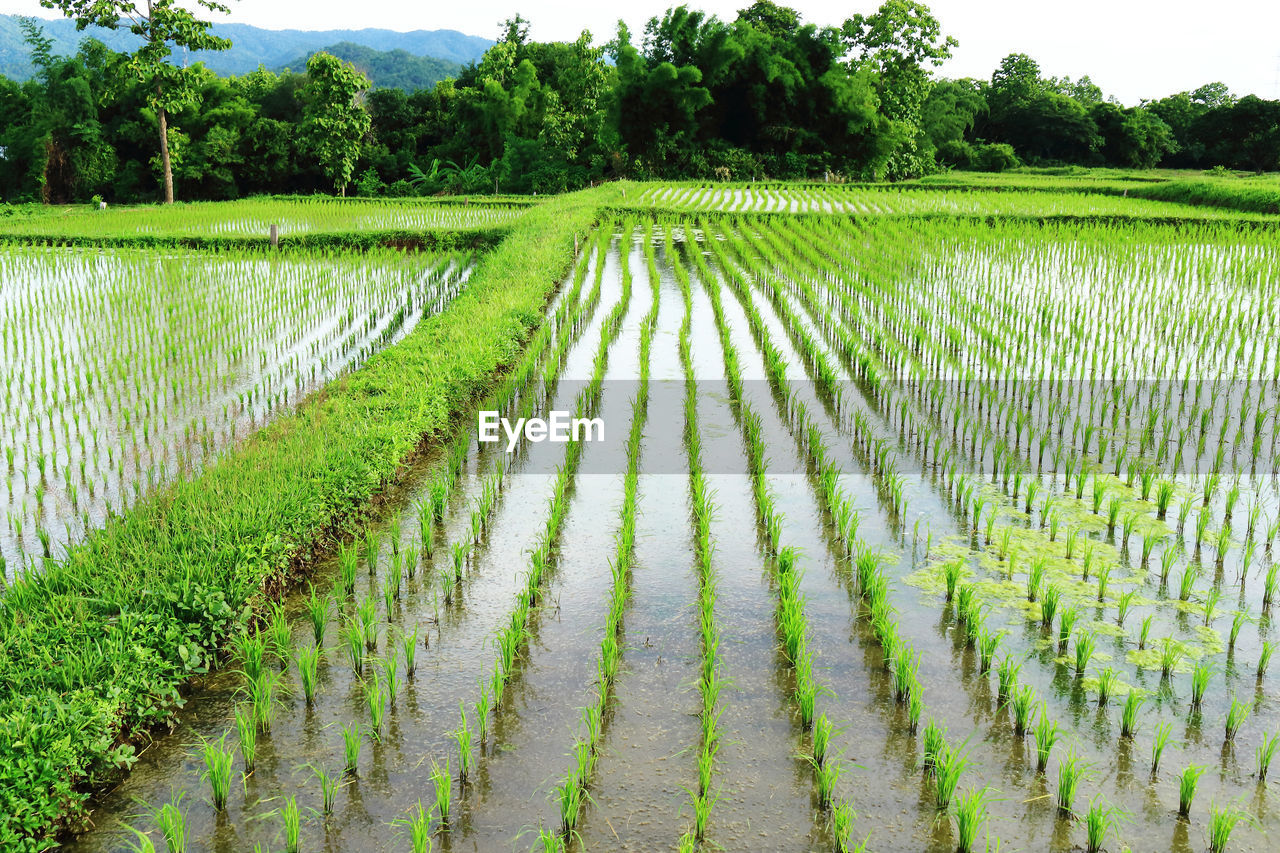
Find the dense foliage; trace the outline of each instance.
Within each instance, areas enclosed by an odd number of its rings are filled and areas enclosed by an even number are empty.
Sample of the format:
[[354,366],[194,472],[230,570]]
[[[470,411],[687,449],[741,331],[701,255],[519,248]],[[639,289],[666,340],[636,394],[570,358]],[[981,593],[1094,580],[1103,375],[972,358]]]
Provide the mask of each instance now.
[[[172,176],[182,199],[226,199],[267,192],[343,191],[349,182],[360,195],[405,195],[456,192],[550,193],[619,177],[731,179],[778,178],[903,179],[950,167],[997,171],[1021,165],[1280,169],[1280,102],[1232,95],[1220,82],[1128,108],[1107,97],[1089,78],[1046,78],[1032,57],[1012,53],[987,80],[938,80],[934,71],[956,45],[923,3],[888,0],[872,15],[854,15],[837,27],[818,27],[770,0],[759,0],[727,22],[681,5],[650,21],[639,35],[624,26],[603,46],[585,32],[575,42],[530,42],[527,22],[516,16],[482,59],[428,89],[363,88],[351,74],[343,86],[332,85],[340,63],[321,61],[327,84],[309,71],[219,77],[200,65],[166,71],[166,86],[182,97],[165,97]],[[34,21],[26,30],[37,75],[22,85],[0,77],[0,196],[9,201],[145,200],[159,196],[163,185],[156,96],[138,73],[138,60],[87,38],[74,58],[56,57]],[[339,136],[316,133],[322,116],[339,123],[345,151],[333,147]]]

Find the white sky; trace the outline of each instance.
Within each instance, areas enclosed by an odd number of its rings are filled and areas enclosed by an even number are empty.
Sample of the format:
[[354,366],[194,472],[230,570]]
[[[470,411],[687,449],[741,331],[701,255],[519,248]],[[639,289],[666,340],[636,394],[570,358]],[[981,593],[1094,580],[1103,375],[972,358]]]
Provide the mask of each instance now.
[[[946,32],[961,41],[955,57],[942,71],[950,76],[988,77],[1000,58],[1011,52],[1026,52],[1038,61],[1046,75],[1089,75],[1108,93],[1130,104],[1222,79],[1234,92],[1280,99],[1280,3],[1272,0],[1079,0],[1052,3],[1045,0],[932,0],[930,4]],[[465,2],[402,0],[226,0],[233,8],[230,20],[273,29],[451,29],[495,39],[500,21],[518,12],[532,21],[532,37],[542,40],[571,39],[586,27],[599,43],[611,38],[620,15],[637,34],[648,18],[677,3],[666,0],[635,0],[617,5],[594,0],[472,0]],[[809,0],[789,2],[808,22],[836,25],[855,11],[872,12],[881,0],[848,0],[840,3]],[[730,19],[751,0],[697,0],[688,4]],[[53,16],[34,0],[0,0],[0,12]]]

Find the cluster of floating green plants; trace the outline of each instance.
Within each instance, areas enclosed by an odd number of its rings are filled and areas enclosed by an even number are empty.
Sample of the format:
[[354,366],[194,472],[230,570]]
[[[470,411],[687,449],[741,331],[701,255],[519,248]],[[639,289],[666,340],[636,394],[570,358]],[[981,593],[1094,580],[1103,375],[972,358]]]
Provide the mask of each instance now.
[[252,252],[176,253],[163,257],[126,249],[100,251],[8,247],[0,256],[0,360],[5,366],[0,431],[4,524],[0,529],[0,553],[11,577],[42,557],[60,556],[61,549],[173,478],[190,476],[220,452],[337,375],[351,369],[408,333],[422,318],[440,312],[463,289],[471,261],[467,256],[373,252],[358,258],[324,251],[278,258]]

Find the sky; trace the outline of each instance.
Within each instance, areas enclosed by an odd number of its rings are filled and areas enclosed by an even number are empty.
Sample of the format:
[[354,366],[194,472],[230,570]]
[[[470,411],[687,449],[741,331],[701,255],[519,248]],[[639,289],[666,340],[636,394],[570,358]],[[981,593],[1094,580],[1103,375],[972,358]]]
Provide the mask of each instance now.
[[[1024,52],[1038,60],[1045,75],[1078,77],[1087,74],[1109,94],[1130,105],[1220,79],[1236,93],[1280,99],[1280,3],[1270,0],[1075,0],[1066,3],[1039,0],[933,0],[929,4],[946,32],[960,40],[955,55],[940,71],[948,76],[988,77],[1001,58],[1011,52]],[[501,21],[518,12],[532,21],[531,36],[540,40],[572,39],[587,28],[599,43],[611,39],[619,16],[638,34],[647,19],[676,4],[670,0],[633,0],[619,5],[592,0],[475,0],[447,3],[430,0],[224,0],[233,8],[229,20],[272,29],[449,29],[496,39]],[[872,12],[881,0],[848,0],[839,3],[796,0],[787,4],[801,12],[804,21],[835,26],[855,12]],[[751,0],[696,0],[691,5],[729,20]],[[0,0],[0,12],[53,16],[35,0]]]

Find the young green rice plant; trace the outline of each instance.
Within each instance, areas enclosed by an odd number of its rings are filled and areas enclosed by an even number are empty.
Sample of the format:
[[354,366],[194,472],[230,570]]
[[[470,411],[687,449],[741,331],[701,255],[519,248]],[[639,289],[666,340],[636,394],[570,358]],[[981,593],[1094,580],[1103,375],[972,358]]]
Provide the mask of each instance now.
[[357,549],[352,545],[344,544],[339,544],[338,553],[338,559],[340,574],[341,586],[344,591],[344,595],[348,598],[355,594],[355,580],[358,568],[359,556]]
[[865,853],[865,843],[857,848],[853,848],[852,833],[856,815],[848,802],[842,801],[836,805],[832,812],[832,833],[835,840],[836,853]]
[[1079,782],[1086,770],[1087,766],[1072,747],[1059,767],[1057,795],[1056,801],[1059,812],[1068,816],[1073,814],[1074,803]]
[[1059,650],[1064,651],[1068,644],[1080,615],[1078,607],[1074,604],[1071,604],[1062,610],[1059,622],[1058,642]]
[[292,648],[292,634],[287,615],[283,607],[278,604],[272,607],[269,628],[269,633],[273,651],[282,667],[287,666]]
[[1184,602],[1189,600],[1199,573],[1194,564],[1188,564],[1184,569],[1179,586],[1179,599]]
[[1203,624],[1207,627],[1211,622],[1214,616],[1217,604],[1220,597],[1220,591],[1217,587],[1213,587],[1206,591],[1204,609],[1204,620]]
[[331,605],[331,598],[327,595],[319,595],[313,584],[310,590],[310,594],[307,600],[307,613],[312,626],[315,645],[319,647],[323,645],[323,640],[328,621]]
[[1035,738],[1037,757],[1037,771],[1042,773],[1046,770],[1048,761],[1053,748],[1059,739],[1060,731],[1058,724],[1048,716],[1047,703],[1041,701],[1035,731]]
[[935,780],[935,806],[938,812],[946,812],[950,806],[961,776],[969,763],[964,754],[963,746],[956,748],[944,743],[936,758],[936,764],[934,772]]
[[341,630],[341,637],[343,645],[347,652],[350,666],[354,675],[358,678],[363,677],[366,652],[362,628],[357,618],[350,618],[345,621]]
[[1273,655],[1279,641],[1263,641],[1259,656],[1259,660],[1256,672],[1259,681],[1263,678],[1269,666],[1269,663]]
[[287,853],[298,853],[300,846],[300,838],[301,816],[297,801],[295,796],[288,796],[281,810],[281,820],[284,834]]
[[1104,849],[1107,837],[1118,825],[1123,816],[1121,812],[1105,803],[1100,795],[1091,800],[1090,807],[1084,818],[1084,822],[1086,827],[1087,853],[1099,853]]
[[1047,565],[1046,561],[1042,556],[1038,556],[1032,559],[1026,584],[1027,592],[1027,600],[1030,602],[1036,602],[1039,596]]
[[1003,702],[1008,700],[1017,684],[1017,678],[1022,666],[1021,662],[1015,660],[1010,656],[1006,654],[1002,659],[997,669],[998,685],[998,698]]
[[1137,732],[1137,719],[1139,711],[1146,698],[1144,694],[1139,693],[1137,689],[1130,689],[1123,706],[1121,735],[1122,739],[1131,739],[1135,737]]
[[412,679],[416,671],[416,656],[418,644],[419,628],[416,626],[412,632],[401,631],[401,647],[403,651],[405,666],[405,673],[408,678]]
[[1265,575],[1264,582],[1263,605],[1264,609],[1269,609],[1274,602],[1278,590],[1280,590],[1280,563],[1272,563],[1268,568]]
[[1242,822],[1249,823],[1254,822],[1250,815],[1238,806],[1232,805],[1220,809],[1215,805],[1211,805],[1209,823],[1207,831],[1209,853],[1225,853],[1230,838],[1238,824]]
[[313,765],[309,766],[320,785],[322,796],[322,813],[326,818],[333,813],[337,790],[340,784],[340,777],[329,773],[324,768]]
[[1234,695],[1225,720],[1225,741],[1229,743],[1234,741],[1240,727],[1247,719],[1252,711],[1254,705],[1251,701],[1241,702]]
[[263,671],[266,652],[266,639],[257,631],[247,631],[236,635],[235,641],[237,656],[240,663],[241,669],[247,683],[251,683],[257,680]]
[[1211,670],[1208,664],[1198,661],[1193,669],[1191,683],[1192,687],[1191,698],[1191,708],[1200,709],[1211,675]]
[[1156,725],[1152,748],[1151,773],[1153,777],[1158,774],[1159,768],[1163,754],[1169,742],[1172,732],[1172,723],[1163,722]]
[[368,528],[365,532],[363,543],[364,554],[369,575],[373,576],[376,572],[380,547],[380,542],[378,534],[372,528]]
[[1162,678],[1166,679],[1170,678],[1184,656],[1181,646],[1171,638],[1166,637],[1162,639],[1161,652],[1161,658]]
[[1208,768],[1200,765],[1188,765],[1179,776],[1179,815],[1183,818],[1189,818],[1191,809],[1200,778]]
[[469,777],[474,764],[474,756],[472,750],[472,734],[469,728],[465,708],[460,701],[460,725],[458,729],[450,733],[454,739],[458,749],[460,761],[459,770],[459,779],[460,785],[465,786]]
[[1123,626],[1128,613],[1139,590],[1135,589],[1127,591],[1121,594],[1117,601],[1118,610],[1117,615],[1117,624]]
[[1105,602],[1110,577],[1113,569],[1111,565],[1105,565],[1099,568],[1097,575],[1097,601],[1101,603]]
[[1091,577],[1091,573],[1096,561],[1096,555],[1092,543],[1087,543],[1083,551],[1082,560],[1081,580],[1084,582],[1089,582]]
[[824,810],[829,810],[833,802],[843,768],[843,763],[839,760],[824,760],[820,765],[815,758],[811,757],[810,761],[813,765],[817,786],[819,807]]
[[449,759],[446,755],[443,767],[433,759],[430,778],[432,783],[435,796],[434,812],[439,816],[442,825],[447,828],[449,826],[450,818],[452,785],[452,778]]
[[344,773],[349,776],[357,775],[359,756],[363,739],[361,725],[356,722],[349,725],[343,724],[341,728],[344,751]]
[[1268,734],[1264,733],[1261,745],[1255,749],[1257,764],[1257,773],[1259,781],[1265,783],[1269,772],[1269,768],[1276,753],[1280,746],[1280,734]]
[[1096,641],[1094,633],[1089,631],[1082,631],[1076,636],[1075,655],[1075,674],[1077,678],[1082,678],[1094,652]]
[[1173,548],[1166,548],[1161,552],[1160,563],[1160,584],[1163,589],[1167,585],[1170,573],[1178,555],[1178,551]]
[[1244,610],[1238,610],[1233,615],[1231,628],[1229,632],[1228,647],[1228,651],[1234,651],[1238,637],[1244,625],[1250,622],[1250,617],[1248,612]]
[[992,667],[994,654],[999,647],[1004,631],[993,632],[983,628],[979,633],[978,646],[980,661],[980,673],[985,674],[989,673]]
[[240,750],[244,764],[244,771],[246,775],[252,773],[255,766],[258,729],[256,719],[251,707],[244,705],[237,705],[235,711],[235,722]]
[[453,570],[453,578],[455,583],[459,583],[463,580],[465,564],[469,549],[469,543],[465,541],[453,542],[450,548],[450,552]]
[[231,771],[234,754],[232,750],[226,746],[226,733],[218,741],[204,740],[199,747],[205,767],[204,774],[210,784],[213,803],[215,811],[223,811],[226,807],[228,795],[230,789]]
[[1114,693],[1119,681],[1119,675],[1112,667],[1106,667],[1098,674],[1098,686],[1099,696],[1098,703],[1100,707],[1108,706],[1110,697]]
[[1041,604],[1042,626],[1046,631],[1052,627],[1061,599],[1062,593],[1060,588],[1055,584],[1050,583],[1045,587]]
[[922,737],[922,750],[921,767],[927,775],[935,775],[939,756],[946,747],[945,732],[931,719],[926,725]]
[[988,808],[989,788],[984,787],[979,789],[972,789],[957,799],[955,805],[955,815],[957,839],[956,853],[972,853],[982,826],[986,823],[989,813]]
[[1149,639],[1151,627],[1154,619],[1154,614],[1150,614],[1143,619],[1140,625],[1138,644],[1138,650],[1145,650]]
[[391,707],[395,706],[397,696],[399,692],[400,680],[398,652],[393,650],[383,659],[378,662],[386,688],[386,694]]
[[155,814],[155,820],[165,842],[168,853],[185,853],[188,841],[188,829],[186,816],[181,807],[183,795],[180,791],[173,799],[160,807]]
[[420,800],[415,806],[411,807],[407,817],[395,819],[393,826],[399,827],[408,840],[412,853],[430,853],[433,846],[433,837],[431,831],[431,816]]
[[318,677],[318,666],[322,652],[319,646],[300,646],[296,653],[296,660],[305,700],[308,706],[313,705],[317,691]]
[[371,653],[377,649],[378,629],[379,624],[376,599],[367,595],[357,606],[357,610],[360,627],[366,650]]
[[382,734],[382,726],[387,705],[387,698],[385,689],[380,673],[374,672],[371,678],[366,679],[363,684],[364,699],[370,718],[370,725],[369,736],[375,743],[380,742]]
[[957,584],[962,576],[963,566],[963,561],[959,559],[947,562],[943,567],[943,573],[946,586],[946,600],[948,603],[953,601]]
[[271,731],[271,727],[274,720],[278,705],[277,693],[280,687],[281,675],[277,672],[269,670],[264,670],[257,679],[248,685],[247,692],[259,730],[265,733]]
[[1029,685],[1022,685],[1014,693],[1010,703],[1014,718],[1014,727],[1016,735],[1023,738],[1028,732],[1032,714],[1037,707],[1035,689]]

